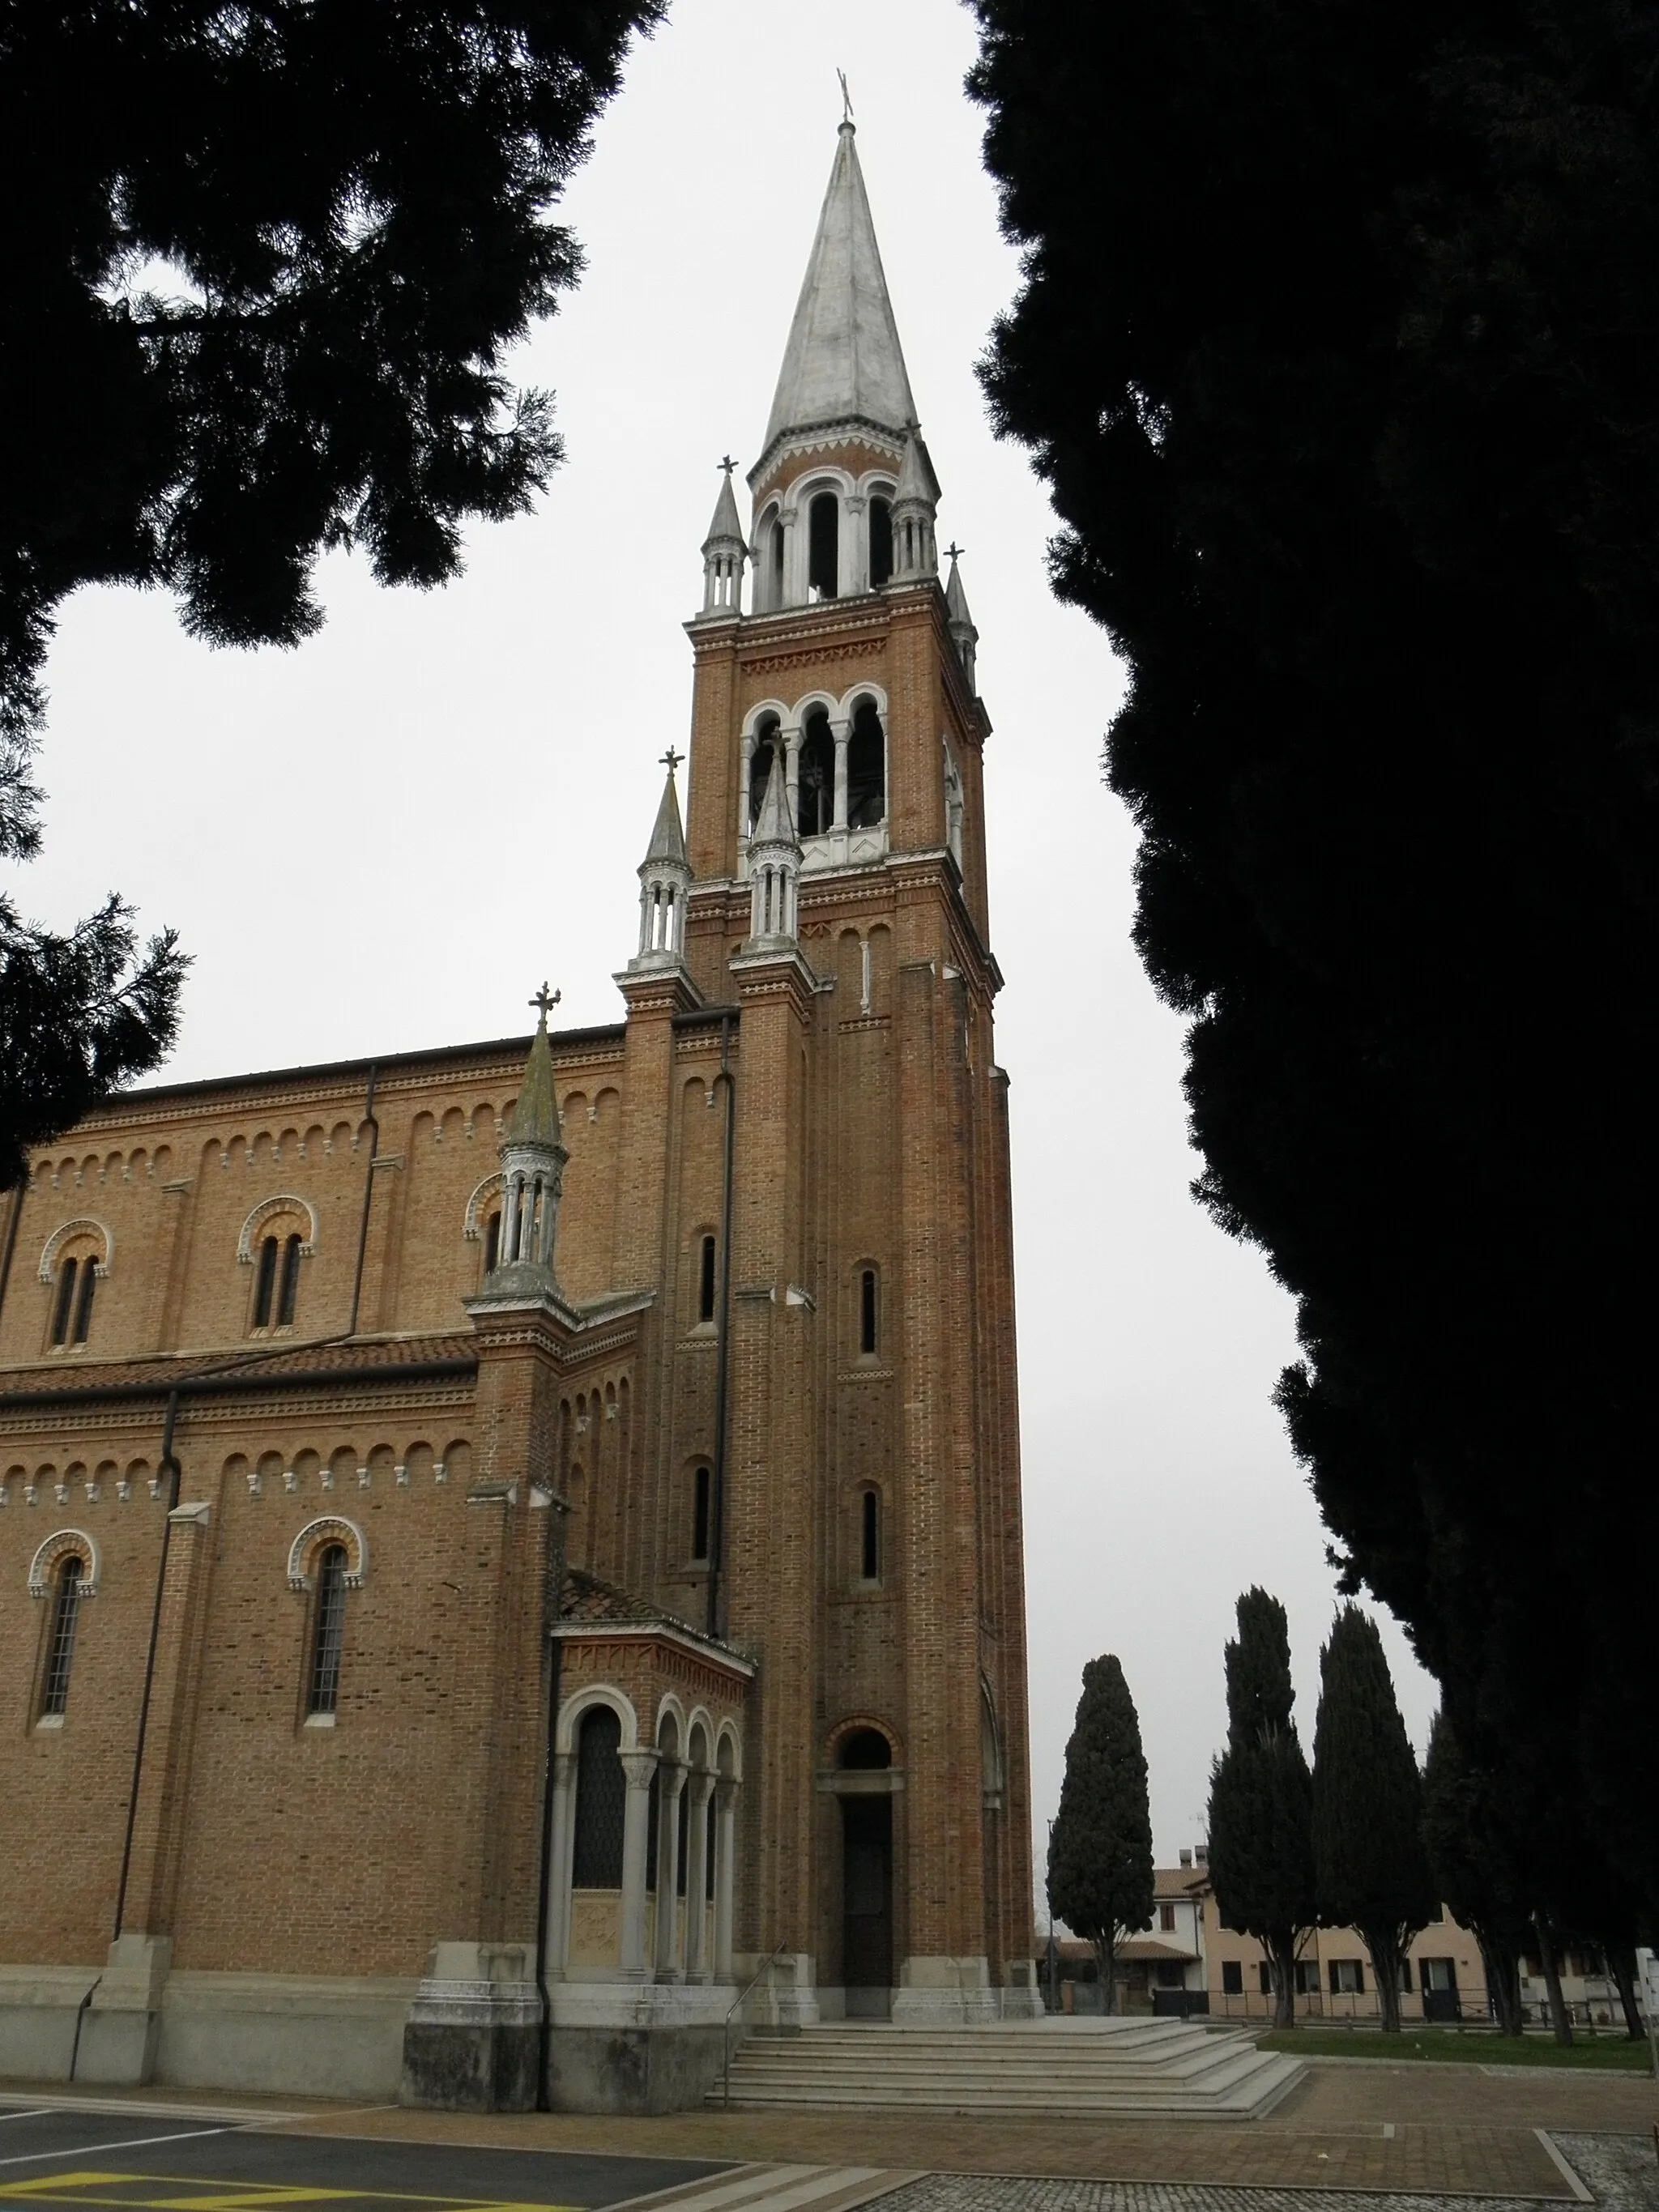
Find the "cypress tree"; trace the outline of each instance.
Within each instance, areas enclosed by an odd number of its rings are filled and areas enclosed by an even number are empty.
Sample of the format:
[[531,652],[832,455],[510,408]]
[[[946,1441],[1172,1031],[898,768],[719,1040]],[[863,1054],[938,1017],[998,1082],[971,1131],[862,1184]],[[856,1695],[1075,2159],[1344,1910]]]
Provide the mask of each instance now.
[[1350,1602],[1339,1612],[1321,1657],[1322,1690],[1316,1724],[1313,1778],[1313,1838],[1319,1917],[1328,1926],[1353,1926],[1370,1954],[1385,2032],[1400,2032],[1400,1978],[1411,1940],[1430,1921],[1435,1900],[1423,1833],[1423,1791],[1420,1774],[1401,1717],[1381,1639],[1374,1621]]
[[1237,1601],[1237,1637],[1225,1646],[1229,1743],[1212,1769],[1208,1812],[1209,1870],[1223,1921],[1256,1936],[1267,1954],[1274,1992],[1276,2027],[1294,2027],[1294,1966],[1299,1932],[1316,1920],[1311,1778],[1293,1721],[1287,1620],[1282,1603],[1255,1586]]
[[1456,1919],[1476,1936],[1500,2033],[1519,2036],[1522,2027],[1518,1982],[1519,1960],[1532,1931],[1522,1880],[1510,1845],[1504,1806],[1489,1773],[1470,1765],[1449,1717],[1442,1711],[1433,1723],[1424,1775],[1424,1825],[1425,1846],[1436,1888]]
[[1118,1941],[1151,1921],[1155,1898],[1146,1765],[1135,1708],[1117,1657],[1107,1654],[1088,1662],[1066,1755],[1060,1801],[1050,1841],[1047,1887],[1050,1911],[1094,1946],[1105,2010],[1115,2008],[1115,1964]]

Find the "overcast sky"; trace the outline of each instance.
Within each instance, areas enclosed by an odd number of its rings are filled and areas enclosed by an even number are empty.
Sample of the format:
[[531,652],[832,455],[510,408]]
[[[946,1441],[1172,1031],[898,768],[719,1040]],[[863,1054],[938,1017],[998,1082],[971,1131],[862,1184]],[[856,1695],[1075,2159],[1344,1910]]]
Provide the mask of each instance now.
[[[852,85],[860,149],[909,372],[981,636],[978,678],[994,726],[986,770],[994,945],[1007,981],[998,1010],[998,1058],[1010,1070],[1038,1869],[1085,1660],[1119,1653],[1142,1719],[1159,1861],[1201,1838],[1210,1758],[1225,1730],[1221,1656],[1237,1592],[1259,1580],[1289,1607],[1304,1741],[1311,1750],[1319,1649],[1334,1603],[1322,1527],[1268,1395],[1294,1345],[1291,1308],[1260,1259],[1213,1229],[1189,1199],[1179,1023],[1156,1002],[1128,944],[1133,831],[1098,770],[1122,677],[1100,632],[1048,595],[1042,556],[1052,519],[1023,455],[990,438],[972,366],[1018,279],[979,157],[980,118],[960,89],[975,49],[970,17],[945,0],[675,0],[671,21],[635,57],[565,208],[590,257],[583,287],[512,363],[518,380],[553,387],[569,459],[532,518],[472,533],[465,577],[436,595],[381,592],[344,556],[321,572],[329,626],[298,653],[215,653],[185,639],[162,598],[89,591],[66,608],[51,664],[46,853],[20,885],[25,909],[64,927],[113,886],[138,902],[146,925],[174,924],[196,959],[171,1077],[187,1079],[511,1034],[527,1027],[526,995],[545,971],[562,988],[569,1025],[621,1018],[611,974],[633,949],[640,860],[659,791],[659,755],[688,732],[690,659],[681,624],[700,603],[700,555],[725,451],[753,463],[834,149],[842,67]],[[1420,1753],[1435,1697],[1395,1626],[1383,1622],[1402,1706]]]

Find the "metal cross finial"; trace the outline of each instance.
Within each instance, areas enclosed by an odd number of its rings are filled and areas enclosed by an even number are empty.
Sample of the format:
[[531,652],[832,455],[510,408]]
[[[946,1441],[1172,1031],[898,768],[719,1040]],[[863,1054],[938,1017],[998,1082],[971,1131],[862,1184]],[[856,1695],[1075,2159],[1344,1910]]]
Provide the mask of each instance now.
[[957,560],[967,550],[953,542],[944,550],[947,557],[953,561]]
[[672,745],[660,759],[661,764],[665,765],[672,776],[684,757],[678,754]]
[[718,465],[729,478],[733,473],[737,465],[732,455],[724,455]]
[[550,991],[549,983],[544,980],[538,991],[528,1003],[539,1010],[542,1024],[545,1024],[548,1014],[551,1007],[560,1003],[562,993],[558,991]]
[[853,108],[846,76],[844,71],[838,69],[836,72],[843,97],[843,122],[850,122],[853,118]]

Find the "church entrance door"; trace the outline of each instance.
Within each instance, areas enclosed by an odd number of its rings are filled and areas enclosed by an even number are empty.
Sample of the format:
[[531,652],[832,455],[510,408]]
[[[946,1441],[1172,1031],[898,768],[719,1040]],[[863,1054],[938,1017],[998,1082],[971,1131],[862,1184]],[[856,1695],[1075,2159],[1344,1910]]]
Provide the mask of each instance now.
[[890,1796],[884,1794],[842,1797],[843,1849],[843,1977],[847,2014],[850,2017],[889,2017],[892,1968],[892,1818]]

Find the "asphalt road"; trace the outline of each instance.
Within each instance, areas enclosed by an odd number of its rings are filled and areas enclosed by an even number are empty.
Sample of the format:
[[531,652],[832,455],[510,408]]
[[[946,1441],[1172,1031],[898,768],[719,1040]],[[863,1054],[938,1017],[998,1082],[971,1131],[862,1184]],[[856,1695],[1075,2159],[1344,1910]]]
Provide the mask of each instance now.
[[187,2116],[32,2107],[0,2105],[0,2212],[21,2205],[97,2209],[97,2212],[582,2212],[690,2183],[724,2170],[708,2161],[430,2145],[285,2134],[280,2120],[219,2121]]

